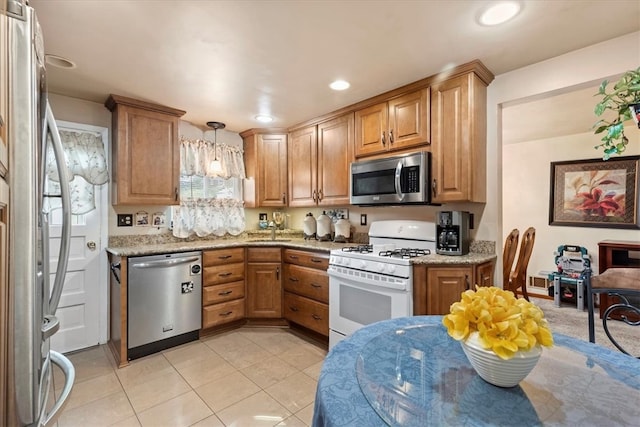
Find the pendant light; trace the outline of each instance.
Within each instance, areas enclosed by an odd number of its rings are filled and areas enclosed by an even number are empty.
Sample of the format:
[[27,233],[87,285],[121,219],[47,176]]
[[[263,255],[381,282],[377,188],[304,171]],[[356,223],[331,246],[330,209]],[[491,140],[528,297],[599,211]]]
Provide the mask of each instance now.
[[217,129],[224,129],[226,125],[224,123],[215,121],[210,121],[206,123],[208,127],[214,129],[214,159],[210,165],[210,169],[215,173],[222,173],[222,166],[220,160],[217,159]]

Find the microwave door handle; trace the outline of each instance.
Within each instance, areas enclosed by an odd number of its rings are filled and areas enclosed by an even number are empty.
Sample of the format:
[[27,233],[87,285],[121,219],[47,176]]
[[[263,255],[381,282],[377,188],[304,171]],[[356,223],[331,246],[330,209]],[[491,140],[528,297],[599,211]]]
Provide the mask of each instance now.
[[[49,304],[49,314],[55,314],[60,300],[64,283],[70,251],[71,219],[70,194],[68,172],[63,148],[59,132],[49,103],[47,101],[46,112],[46,121],[48,132],[42,132],[46,142],[47,133],[50,132],[52,139],[52,147],[54,152],[58,173],[61,192],[62,210],[62,220],[61,241],[55,278]],[[49,260],[43,260],[43,262],[49,262]]]
[[402,174],[403,164],[402,160],[399,160],[396,166],[395,173],[395,185],[396,193],[400,202],[401,201],[403,200],[405,195],[402,193],[401,184],[401,178]]

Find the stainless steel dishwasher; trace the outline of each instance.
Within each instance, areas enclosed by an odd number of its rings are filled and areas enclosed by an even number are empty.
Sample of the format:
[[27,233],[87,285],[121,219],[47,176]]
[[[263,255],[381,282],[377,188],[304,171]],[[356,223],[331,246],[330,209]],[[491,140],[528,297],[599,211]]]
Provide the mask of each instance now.
[[128,358],[133,359],[197,339],[201,327],[202,299],[202,256],[200,251],[194,252],[177,253],[139,257],[129,257],[128,262]]

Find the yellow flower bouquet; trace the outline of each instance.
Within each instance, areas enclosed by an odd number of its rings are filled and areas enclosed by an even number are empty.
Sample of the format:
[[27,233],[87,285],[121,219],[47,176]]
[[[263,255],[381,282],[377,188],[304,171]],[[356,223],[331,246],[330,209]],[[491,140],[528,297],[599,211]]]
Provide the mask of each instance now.
[[460,301],[451,305],[449,314],[444,316],[443,323],[451,337],[459,341],[464,341],[474,332],[478,332],[478,342],[484,349],[491,350],[502,359],[510,359],[519,351],[527,351],[533,349],[537,344],[548,347],[553,346],[553,337],[543,313],[539,307],[523,298],[517,299],[513,293],[496,287],[482,287],[476,286],[476,291],[468,290],[462,293]]

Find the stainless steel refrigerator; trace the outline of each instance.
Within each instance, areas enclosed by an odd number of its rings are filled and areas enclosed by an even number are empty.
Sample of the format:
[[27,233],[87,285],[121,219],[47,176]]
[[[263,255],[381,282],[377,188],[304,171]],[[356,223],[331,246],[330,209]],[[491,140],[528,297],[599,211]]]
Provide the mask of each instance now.
[[[53,424],[70,393],[75,376],[74,367],[66,357],[50,349],[49,339],[60,327],[55,314],[62,291],[68,258],[71,221],[67,173],[59,173],[61,194],[44,194],[46,145],[51,142],[58,170],[67,170],[59,134],[47,98],[46,76],[42,35],[34,10],[22,0],[7,0],[8,25],[9,103],[8,107],[9,191],[9,257],[10,329],[8,366],[9,386],[8,424],[20,426],[37,426]],[[62,241],[53,284],[50,284],[48,216],[43,210],[45,197],[58,197],[62,199],[63,212]],[[65,383],[58,396],[49,396],[53,391],[53,365],[57,365],[64,373]]]

